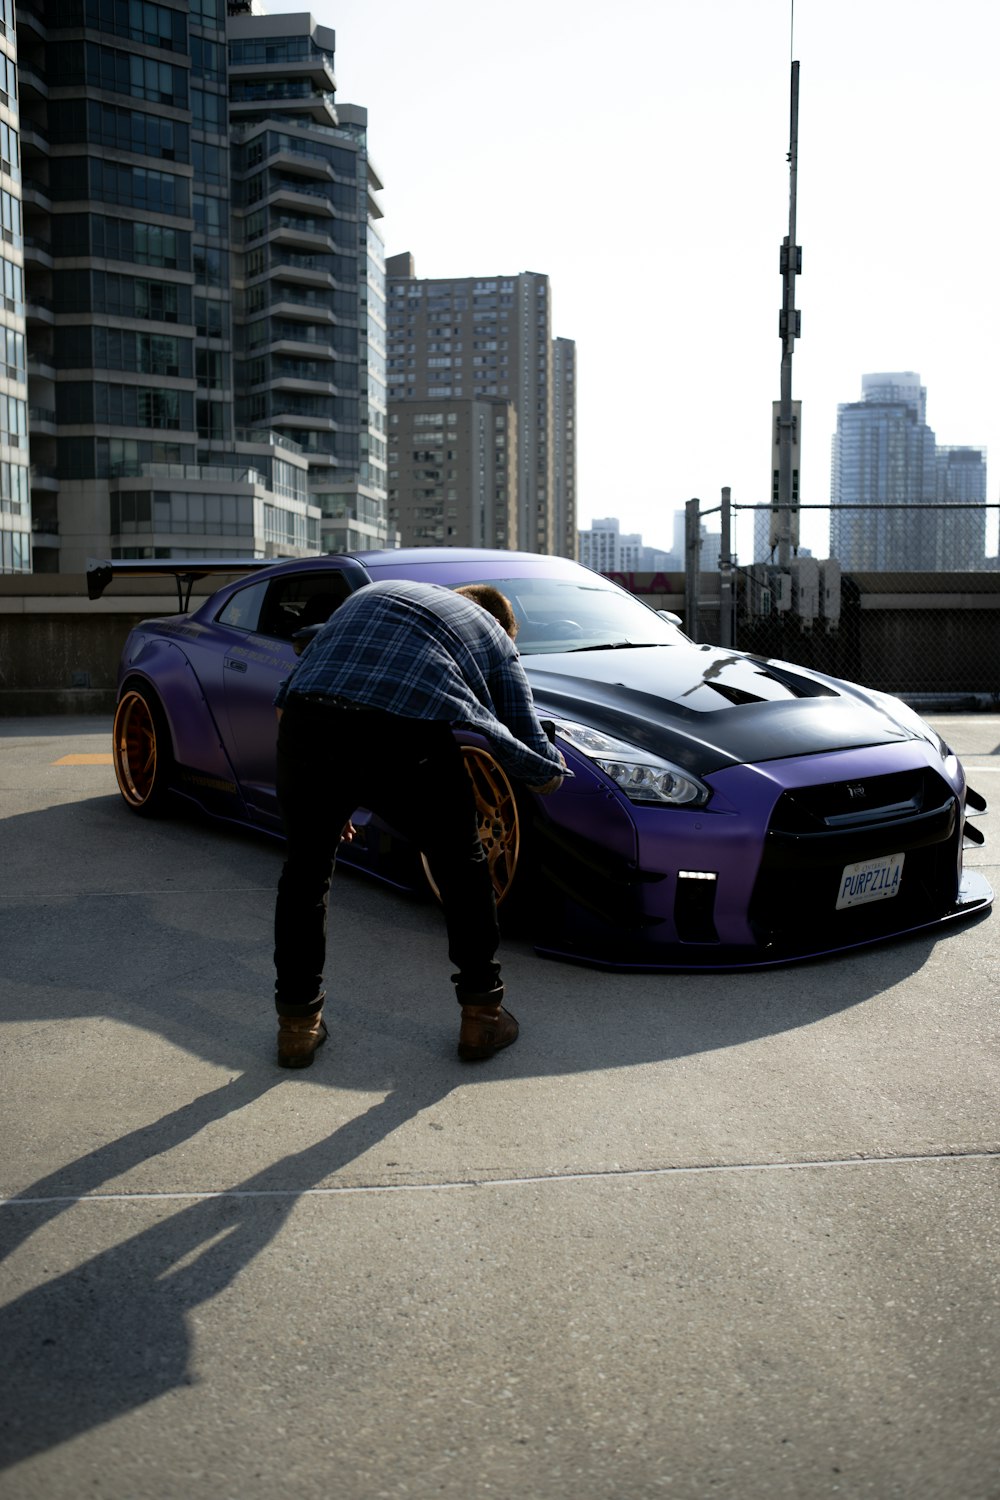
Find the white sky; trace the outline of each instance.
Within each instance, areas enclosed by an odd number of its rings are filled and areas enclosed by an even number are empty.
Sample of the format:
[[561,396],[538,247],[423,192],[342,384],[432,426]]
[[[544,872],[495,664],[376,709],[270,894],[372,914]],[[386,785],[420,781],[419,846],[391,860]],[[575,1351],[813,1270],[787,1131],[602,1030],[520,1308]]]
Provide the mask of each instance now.
[[[370,154],[384,181],[382,229],[388,254],[411,251],[421,278],[547,272],[553,294],[553,334],[576,340],[578,365],[578,516],[581,527],[609,514],[653,545],[670,547],[674,512],[693,495],[714,506],[724,484],[744,503],[765,501],[769,492],[771,402],[779,397],[779,246],[787,231],[791,0],[503,0],[319,0],[311,14],[335,30],[338,99],[368,108]],[[1000,300],[997,287],[997,88],[1000,77],[1000,0],[796,0],[793,55],[801,63],[797,237],[804,254],[797,298],[803,330],[794,355],[793,395],[802,401],[802,501],[827,502],[837,403],[859,399],[865,371],[916,370],[928,389],[927,417],[940,442],[989,448],[989,500],[997,501],[1000,470]],[[268,11],[303,11],[304,5],[270,0]],[[823,535],[801,537],[825,556]]]

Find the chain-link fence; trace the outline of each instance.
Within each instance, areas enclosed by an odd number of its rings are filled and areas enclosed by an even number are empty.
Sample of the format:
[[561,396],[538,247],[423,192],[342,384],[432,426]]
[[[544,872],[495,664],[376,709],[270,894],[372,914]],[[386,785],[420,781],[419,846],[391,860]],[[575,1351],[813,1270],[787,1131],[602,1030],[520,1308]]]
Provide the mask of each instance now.
[[[1000,561],[997,556],[998,505],[949,503],[900,506],[804,506],[788,516],[769,506],[730,505],[725,491],[722,505],[708,510],[698,501],[688,502],[684,626],[696,639],[789,660],[907,697],[974,698],[983,706],[1000,706]],[[702,521],[716,512],[721,516],[720,532],[707,531]]]

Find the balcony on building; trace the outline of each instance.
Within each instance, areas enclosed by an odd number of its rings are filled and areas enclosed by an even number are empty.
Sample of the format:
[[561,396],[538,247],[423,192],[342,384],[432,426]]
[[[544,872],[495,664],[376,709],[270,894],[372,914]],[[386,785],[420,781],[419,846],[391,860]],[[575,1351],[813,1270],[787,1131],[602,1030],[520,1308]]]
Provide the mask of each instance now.
[[33,511],[36,504],[35,498],[36,492],[57,494],[60,488],[60,481],[55,468],[37,463],[32,463],[29,469]]
[[283,145],[265,156],[263,166],[268,169],[283,169],[307,177],[328,183],[335,180],[335,174],[332,164],[325,158],[306,149],[306,143],[303,141],[303,149],[295,150]]
[[330,325],[345,321],[356,323],[356,317],[345,319],[338,317],[325,299],[312,298],[301,295],[296,297],[292,288],[285,286],[274,287],[267,309],[271,315],[293,320],[301,320],[308,324],[324,323]]
[[37,265],[49,270],[53,269],[53,257],[50,239],[26,232],[22,239],[25,266]]
[[36,437],[40,435],[55,436],[57,429],[57,421],[55,409],[31,405],[28,413],[29,431],[33,444]]
[[[300,119],[328,126],[335,126],[337,121],[334,91],[330,89],[318,89],[310,79],[294,79],[289,77],[265,82],[259,80],[259,68],[234,69],[230,70],[230,117],[234,125],[259,121],[272,120],[277,116]],[[240,82],[237,72],[243,72],[247,81]]]
[[280,65],[263,62],[234,62],[230,64],[229,75],[231,80],[246,83],[262,82],[262,75],[271,73],[275,66],[279,66],[282,79],[291,80],[301,84],[307,83],[315,91],[334,94],[337,88],[336,77],[328,58],[316,50],[310,49],[301,57],[282,56]]

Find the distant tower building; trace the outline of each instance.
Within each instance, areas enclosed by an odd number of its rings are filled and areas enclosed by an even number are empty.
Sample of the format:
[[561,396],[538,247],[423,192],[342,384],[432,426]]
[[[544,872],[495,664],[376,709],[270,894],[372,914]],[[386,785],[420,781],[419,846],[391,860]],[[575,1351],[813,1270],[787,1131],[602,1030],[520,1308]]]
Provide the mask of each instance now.
[[[641,534],[621,534],[619,519],[612,517],[595,520],[592,527],[578,532],[579,562],[601,573],[626,572],[659,572],[683,569],[683,540],[684,512],[679,515],[681,539],[672,551],[645,544]],[[677,516],[675,516],[675,537],[677,533]],[[707,534],[702,527],[703,540]]]
[[933,545],[927,522],[934,512],[920,513],[920,508],[936,500],[939,488],[935,435],[926,422],[926,393],[916,373],[864,374],[861,401],[840,405],[833,451],[831,494],[831,556],[839,560],[844,570],[893,571],[933,568]]
[[982,448],[962,446],[939,446],[937,450],[937,500],[943,506],[962,507],[951,510],[942,508],[934,510],[931,531],[932,546],[924,546],[928,564],[936,571],[968,571],[985,568],[987,479],[986,452]]
[[594,520],[591,528],[579,532],[579,559],[582,564],[602,573],[634,571],[643,567],[644,544],[641,534],[621,534],[619,519],[611,517]]
[[[575,442],[572,344],[560,339],[558,354],[552,342],[549,282],[546,275],[528,272],[506,277],[417,280],[412,256],[405,253],[388,258],[388,386],[392,433],[407,421],[401,404],[413,401],[433,404],[445,418],[453,412],[456,432],[474,433],[475,421],[459,416],[461,403],[492,398],[513,407],[513,421],[504,418],[504,430],[516,439],[507,452],[506,469],[512,471],[517,512],[507,546],[535,552],[572,555],[572,514],[575,509]],[[406,449],[392,443],[389,480],[390,523],[396,522],[404,545],[413,540],[402,523],[407,504],[400,487],[408,484]],[[495,501],[504,508],[509,472],[497,477]],[[456,509],[478,503],[472,493],[458,493]],[[462,520],[455,534],[476,531],[473,517]],[[468,455],[456,448],[455,470],[464,469]],[[442,517],[442,528],[447,538],[447,517]]]

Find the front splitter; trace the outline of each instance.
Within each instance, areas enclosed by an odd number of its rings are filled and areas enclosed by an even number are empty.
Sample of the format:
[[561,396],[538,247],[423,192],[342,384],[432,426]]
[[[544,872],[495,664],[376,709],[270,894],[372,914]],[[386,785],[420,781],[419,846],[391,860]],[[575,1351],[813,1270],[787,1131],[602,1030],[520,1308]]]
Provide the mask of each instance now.
[[757,949],[727,950],[700,945],[696,955],[688,946],[683,952],[675,946],[665,950],[662,959],[647,955],[638,960],[631,956],[611,957],[605,954],[589,954],[539,942],[533,944],[535,952],[545,958],[617,972],[730,972],[769,968],[806,962],[897,941],[912,935],[930,931],[989,912],[994,900],[994,889],[978,871],[964,871],[955,904],[944,913],[929,920],[848,942],[839,942],[825,947],[822,943],[794,950]]

